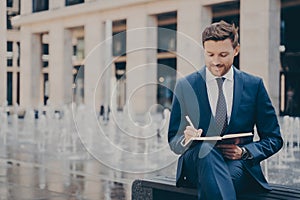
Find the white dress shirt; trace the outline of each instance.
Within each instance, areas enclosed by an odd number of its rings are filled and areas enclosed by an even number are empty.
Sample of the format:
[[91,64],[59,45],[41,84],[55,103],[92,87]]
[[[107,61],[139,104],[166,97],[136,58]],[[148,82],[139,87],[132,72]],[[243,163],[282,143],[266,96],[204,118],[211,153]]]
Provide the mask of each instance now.
[[[232,109],[233,95],[233,88],[234,84],[233,73],[233,67],[231,67],[229,71],[223,76],[221,76],[225,78],[223,85],[223,92],[224,94],[227,107],[227,122],[229,123],[230,118]],[[208,96],[211,109],[213,115],[215,116],[218,96],[218,87],[216,79],[218,77],[213,75],[206,67],[206,83]]]

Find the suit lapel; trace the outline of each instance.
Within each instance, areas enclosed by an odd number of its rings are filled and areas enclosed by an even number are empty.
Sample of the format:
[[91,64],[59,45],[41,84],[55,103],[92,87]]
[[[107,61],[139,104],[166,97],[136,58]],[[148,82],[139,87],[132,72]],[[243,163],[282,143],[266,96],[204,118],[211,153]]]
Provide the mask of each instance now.
[[[197,74],[198,76],[196,77],[197,81],[195,81],[196,86],[195,84],[194,88],[196,88],[196,92],[199,103],[200,109],[199,107],[200,113],[200,117],[199,126],[206,130],[205,133],[209,127],[211,119],[206,116],[211,116],[211,108],[209,102],[206,84],[206,79],[205,68],[207,67],[203,67]],[[201,121],[201,126],[200,124]]]
[[234,119],[238,109],[240,102],[242,94],[243,86],[244,82],[242,78],[241,72],[235,68],[233,68],[234,70],[234,84],[233,97],[232,110],[230,120],[229,127],[228,125],[227,130],[230,129],[233,119]]

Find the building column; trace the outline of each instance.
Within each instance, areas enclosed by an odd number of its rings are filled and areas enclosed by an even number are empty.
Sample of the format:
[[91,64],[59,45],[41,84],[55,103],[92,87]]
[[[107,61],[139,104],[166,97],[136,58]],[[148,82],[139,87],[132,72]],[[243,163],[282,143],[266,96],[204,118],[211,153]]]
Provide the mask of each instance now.
[[65,5],[65,0],[50,0],[49,3],[49,10],[58,9],[59,8],[63,8]]
[[104,64],[103,73],[101,77],[102,87],[100,87],[103,92],[104,107],[108,107],[111,103],[112,99],[112,90],[116,87],[114,86],[116,85],[112,84],[114,79],[115,79],[112,72],[113,70],[113,65],[112,60],[113,62],[112,47],[112,21],[110,20],[106,20],[104,24],[104,29],[105,29],[104,33],[104,37],[105,39],[103,44],[105,49],[105,50],[102,55],[104,56]]
[[20,64],[21,68],[20,69],[20,101],[21,107],[26,109],[27,107],[33,108],[40,105],[41,101],[40,86],[41,88],[41,75],[42,61],[41,57],[42,53],[41,34],[33,34],[28,27],[22,26],[20,35],[22,35],[20,43],[22,43],[20,53],[21,51]]
[[212,20],[212,13],[210,7],[202,7],[201,2],[197,1],[182,1],[178,7],[177,20],[177,31],[178,29],[177,38],[177,70],[180,76],[184,76],[195,71],[200,69],[204,64],[203,54],[202,39],[202,32],[206,26],[210,24]]
[[257,0],[241,0],[240,21],[241,26],[240,29],[240,41],[241,45],[240,58],[240,66],[241,70],[249,72],[263,78],[271,99],[277,111],[279,107],[279,88],[280,58],[279,45],[280,47],[280,19],[281,5],[280,0],[267,0],[263,1]]
[[49,34],[49,87],[50,89],[49,94],[50,104],[55,107],[59,107],[65,104],[68,104],[72,102],[73,90],[72,91],[73,80],[73,76],[72,72],[73,68],[72,61],[73,50],[72,41],[72,31],[64,28],[62,24],[52,24]]
[[101,76],[105,69],[104,58],[105,51],[104,36],[105,38],[104,22],[102,22],[96,17],[91,17],[86,23],[84,28],[85,34],[85,48],[86,56],[84,64],[84,101],[87,106],[95,107],[97,111],[100,107],[100,105],[104,103],[104,99],[103,90],[101,82],[102,77]]
[[126,83],[127,87],[126,94],[128,110],[133,117],[143,114],[156,104],[157,88],[157,60],[156,56],[157,52],[157,25],[155,16],[147,16],[144,10],[139,10],[137,14],[135,11],[132,15],[127,18],[127,54]]
[[6,1],[0,1],[0,28],[0,36],[1,34],[0,41],[0,85],[0,92],[1,90],[0,97],[0,105],[4,105],[2,104],[6,101],[7,85],[7,80],[6,82],[7,76],[6,64],[7,58],[6,56],[7,52],[7,43],[6,30],[7,32],[6,25]]
[[32,9],[33,3],[32,5],[33,1],[31,0],[20,0],[21,7],[20,10],[21,15],[24,15],[32,13]]

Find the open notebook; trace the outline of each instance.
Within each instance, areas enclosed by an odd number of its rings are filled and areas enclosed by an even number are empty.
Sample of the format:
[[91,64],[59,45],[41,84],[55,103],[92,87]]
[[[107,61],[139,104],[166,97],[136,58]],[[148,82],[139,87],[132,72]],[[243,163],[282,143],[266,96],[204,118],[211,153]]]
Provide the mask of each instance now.
[[186,142],[184,138],[181,143],[184,147],[192,141],[220,141],[225,143],[229,143],[238,144],[240,143],[239,139],[246,137],[253,136],[253,133],[251,132],[247,132],[249,133],[243,133],[227,134],[223,136],[213,136],[193,137],[191,138],[187,141]]

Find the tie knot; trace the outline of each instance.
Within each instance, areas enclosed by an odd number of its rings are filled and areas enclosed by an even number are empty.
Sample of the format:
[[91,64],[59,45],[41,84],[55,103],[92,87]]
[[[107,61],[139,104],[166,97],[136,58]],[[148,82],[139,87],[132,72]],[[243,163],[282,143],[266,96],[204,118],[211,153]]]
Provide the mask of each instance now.
[[225,79],[224,77],[220,78],[216,78],[217,84],[218,84],[218,88],[221,89]]

